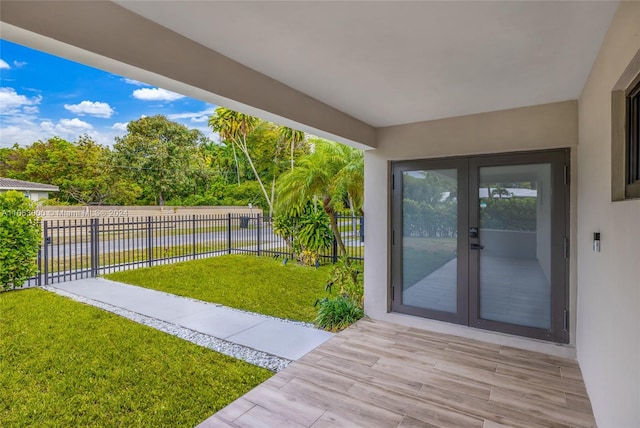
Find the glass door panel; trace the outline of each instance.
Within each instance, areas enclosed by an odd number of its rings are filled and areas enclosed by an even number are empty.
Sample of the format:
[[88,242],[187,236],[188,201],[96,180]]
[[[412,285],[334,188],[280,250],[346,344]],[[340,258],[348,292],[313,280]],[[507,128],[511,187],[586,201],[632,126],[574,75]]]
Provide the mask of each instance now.
[[439,169],[437,170],[415,170],[402,172],[402,303],[409,306],[451,313],[457,313],[457,266],[458,193],[457,169]]
[[540,152],[479,156],[472,157],[394,162],[392,169],[391,291],[391,310],[490,330],[567,343],[568,262],[566,254],[568,195],[566,172],[569,152],[564,149]]
[[479,303],[481,319],[549,330],[551,326],[551,168],[551,163],[480,167],[478,195],[479,207],[479,241],[481,248],[479,252]]

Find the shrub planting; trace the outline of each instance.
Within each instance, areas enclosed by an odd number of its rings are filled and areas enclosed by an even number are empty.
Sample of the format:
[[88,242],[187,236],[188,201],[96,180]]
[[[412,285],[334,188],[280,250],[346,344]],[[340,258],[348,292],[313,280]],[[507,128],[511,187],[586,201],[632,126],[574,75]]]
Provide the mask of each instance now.
[[41,240],[40,224],[35,214],[35,204],[25,197],[22,193],[15,191],[10,191],[5,193],[0,193],[0,290],[5,291],[23,286],[26,280],[37,273],[36,259]]

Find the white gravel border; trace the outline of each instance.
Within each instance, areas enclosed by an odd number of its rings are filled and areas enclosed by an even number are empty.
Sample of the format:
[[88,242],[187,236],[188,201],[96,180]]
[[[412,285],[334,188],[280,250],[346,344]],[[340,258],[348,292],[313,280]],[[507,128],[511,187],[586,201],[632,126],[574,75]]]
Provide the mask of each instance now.
[[[40,288],[107,311],[139,323],[156,329],[188,341],[195,344],[269,370],[277,372],[287,367],[293,361],[224,340],[164,321],[118,307],[61,290],[51,286],[42,286]],[[283,321],[282,319],[229,308],[239,312],[243,312]],[[291,323],[307,326],[312,326],[312,324],[297,321],[285,320]]]

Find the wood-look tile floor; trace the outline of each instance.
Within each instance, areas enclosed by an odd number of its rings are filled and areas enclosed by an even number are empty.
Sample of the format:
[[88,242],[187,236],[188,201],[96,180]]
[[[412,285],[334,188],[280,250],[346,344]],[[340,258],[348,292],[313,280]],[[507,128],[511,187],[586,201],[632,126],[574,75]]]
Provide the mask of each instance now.
[[596,425],[578,364],[573,361],[537,353],[371,320],[362,320],[336,336],[203,422],[202,427],[482,427],[588,427]]

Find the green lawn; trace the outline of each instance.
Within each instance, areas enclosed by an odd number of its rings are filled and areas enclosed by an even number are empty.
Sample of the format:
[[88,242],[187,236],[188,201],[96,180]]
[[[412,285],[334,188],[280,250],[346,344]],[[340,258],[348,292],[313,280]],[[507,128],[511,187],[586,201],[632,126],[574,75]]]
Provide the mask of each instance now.
[[300,266],[292,260],[284,267],[282,259],[278,260],[268,257],[258,257],[250,255],[226,255],[211,258],[141,269],[126,271],[105,275],[108,279],[163,291],[170,293],[282,318],[309,322],[313,322],[317,314],[314,304],[316,300],[330,295],[323,289],[329,279],[332,266],[322,266],[318,269]]
[[103,311],[42,290],[30,289],[0,293],[0,419],[0,426],[8,427],[35,426],[106,426],[146,427],[177,426],[192,427],[271,376],[269,371],[195,345],[183,340]]
[[[364,249],[361,247],[346,246],[346,255],[351,258],[351,262],[358,264],[363,264],[363,260],[359,260],[363,257]],[[263,250],[268,256],[277,253],[282,257],[290,257],[291,250],[285,246],[278,246],[276,247],[269,247]],[[321,251],[320,250],[320,254],[327,257],[320,257],[320,263],[324,265],[332,265],[332,249],[325,249]]]
[[403,237],[403,277],[404,289],[407,289],[423,278],[427,276],[447,263],[456,257],[456,250],[457,242],[455,238],[435,238]]

